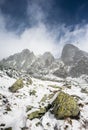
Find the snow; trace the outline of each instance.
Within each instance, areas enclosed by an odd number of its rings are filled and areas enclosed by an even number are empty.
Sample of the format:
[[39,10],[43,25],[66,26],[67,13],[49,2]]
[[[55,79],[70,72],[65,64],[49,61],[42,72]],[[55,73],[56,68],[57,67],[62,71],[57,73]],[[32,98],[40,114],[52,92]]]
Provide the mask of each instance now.
[[[58,80],[58,82],[48,81],[32,78],[33,84],[28,86],[24,85],[25,86],[21,89],[17,91],[19,92],[13,93],[9,92],[8,88],[16,81],[16,79],[8,77],[4,72],[0,71],[0,96],[1,94],[0,103],[0,128],[2,128],[12,127],[12,130],[21,130],[21,128],[26,127],[28,128],[28,130],[69,130],[87,130],[88,128],[88,95],[87,93],[83,93],[82,94],[81,89],[87,87],[88,85],[84,80],[74,79],[70,78],[70,77],[67,79],[66,80],[71,83],[71,89],[65,86],[64,85],[65,81],[59,81],[59,77]],[[27,119],[27,114],[32,112],[36,110],[41,106],[40,102],[44,95],[48,95],[54,93],[54,92],[59,90],[60,88],[65,92],[75,96],[79,97],[79,99],[78,103],[84,104],[83,105],[83,107],[80,107],[80,109],[81,115],[79,120],[74,119],[70,119],[68,118],[64,120],[57,120],[54,116],[50,111],[46,112],[44,116],[42,118],[38,119],[37,118],[32,120]],[[27,112],[27,106],[30,106],[28,105],[33,106],[33,109],[31,111]],[[30,91],[31,91],[33,90],[37,91],[35,95],[30,95]],[[57,94],[57,92],[52,99],[51,98],[49,103],[56,98]],[[11,110],[12,111],[6,111],[6,109],[8,105],[10,106]],[[87,126],[83,127],[84,119],[87,123]],[[48,103],[46,100],[45,105],[49,104]],[[1,124],[5,124],[5,127],[3,126],[1,126]],[[7,100],[8,100],[6,103],[2,101]],[[56,88],[53,86],[57,86]]]
[[22,67],[25,62],[25,60],[23,60],[21,64]]

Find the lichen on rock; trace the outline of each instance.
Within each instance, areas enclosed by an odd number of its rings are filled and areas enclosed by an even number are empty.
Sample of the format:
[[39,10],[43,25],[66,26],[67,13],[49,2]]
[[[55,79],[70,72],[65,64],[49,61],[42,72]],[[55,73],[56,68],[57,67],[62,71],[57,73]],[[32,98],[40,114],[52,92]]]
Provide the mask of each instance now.
[[9,90],[12,92],[15,92],[20,89],[23,88],[23,80],[21,78],[19,79],[10,87],[9,86]]
[[10,128],[6,128],[3,130],[12,130],[12,127],[8,127]]
[[40,108],[40,109],[33,112],[29,114],[28,113],[28,117],[27,115],[28,119],[33,120],[31,119],[37,118],[41,118],[46,112],[46,108]]
[[63,119],[67,117],[73,117],[74,118],[78,116],[80,111],[79,112],[79,107],[76,100],[74,99],[75,98],[66,93],[62,92],[61,91],[55,100],[54,99],[53,106],[54,106],[53,109],[53,113],[55,114],[56,118],[61,119]]

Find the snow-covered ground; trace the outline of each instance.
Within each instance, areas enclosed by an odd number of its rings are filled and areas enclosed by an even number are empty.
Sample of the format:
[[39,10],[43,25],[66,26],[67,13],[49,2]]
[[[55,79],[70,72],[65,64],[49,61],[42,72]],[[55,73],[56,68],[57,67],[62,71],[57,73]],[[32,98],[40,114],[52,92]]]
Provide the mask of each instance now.
[[[3,128],[13,127],[12,128],[12,130],[55,130],[88,130],[88,85],[85,80],[80,79],[76,79],[68,78],[64,80],[61,80],[61,83],[59,80],[56,82],[52,81],[48,81],[32,78],[33,84],[28,86],[24,85],[24,87],[16,92],[17,93],[11,93],[8,88],[16,81],[16,79],[8,77],[5,72],[0,71],[0,129]],[[31,120],[27,119],[27,115],[32,112],[39,109],[40,106],[49,104],[55,97],[58,91],[60,91],[61,90],[67,93],[68,93],[78,99],[78,103],[80,107],[80,118],[78,119],[73,119],[67,118],[63,120],[57,120],[54,116],[54,115],[49,112],[51,111],[47,111],[39,120],[38,118]],[[44,101],[46,102],[42,103],[41,101],[44,96],[49,97],[47,96],[51,94],[54,94],[54,96],[50,99]],[[32,108],[31,110],[27,112],[27,108],[28,106],[32,106]],[[37,92],[34,94],[30,94],[34,89]],[[82,90],[86,90],[87,91],[82,91]]]

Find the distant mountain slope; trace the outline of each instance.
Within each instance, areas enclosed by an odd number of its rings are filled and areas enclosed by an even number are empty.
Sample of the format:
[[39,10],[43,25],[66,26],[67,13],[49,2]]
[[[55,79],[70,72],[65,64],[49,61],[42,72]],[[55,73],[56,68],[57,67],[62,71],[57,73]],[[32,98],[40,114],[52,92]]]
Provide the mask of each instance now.
[[54,67],[53,69],[58,66],[55,60],[56,60],[53,55],[49,52],[45,52],[44,54],[39,56],[35,56],[33,52],[29,52],[31,51],[27,49],[24,49],[22,52],[14,54],[15,55],[10,56],[6,59],[4,59],[1,61],[0,62],[0,66],[4,66],[4,67],[17,69],[23,71],[25,71],[30,74],[34,76],[37,75],[38,77],[43,74],[44,75],[49,73],[50,67],[53,67],[53,63],[54,63]]
[[7,58],[8,59],[3,59],[0,63],[0,65],[3,65],[9,67],[15,68],[21,70],[27,70],[36,58],[36,57],[32,51],[31,53],[28,49],[24,49],[22,52],[15,54]]
[[27,49],[25,49],[21,52],[13,55],[7,58],[8,59],[2,59],[4,60],[0,61],[0,67],[1,69],[3,65],[4,66],[8,68],[13,68],[20,71],[24,71],[33,76],[38,78],[51,74],[58,77],[65,78],[69,76],[74,77],[78,77],[82,75],[88,75],[88,53],[81,50],[75,46],[70,44],[66,44],[63,49],[62,51],[61,58],[59,59],[55,59],[53,55],[49,52],[45,52],[44,54],[39,56],[35,56],[33,52],[29,52],[31,51]]

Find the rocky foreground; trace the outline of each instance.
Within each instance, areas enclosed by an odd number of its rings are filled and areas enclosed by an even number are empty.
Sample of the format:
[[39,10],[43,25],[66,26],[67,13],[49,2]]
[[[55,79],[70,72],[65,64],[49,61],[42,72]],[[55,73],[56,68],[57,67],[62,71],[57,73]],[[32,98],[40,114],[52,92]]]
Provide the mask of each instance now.
[[88,130],[88,53],[81,50],[75,46],[70,44],[66,44],[63,49],[62,52],[61,57],[58,59],[54,58],[52,54],[50,52],[46,52],[42,55],[38,56],[35,56],[33,52],[31,52],[27,49],[26,49],[19,53],[13,55],[7,58],[0,61],[0,130]]
[[82,76],[79,78],[73,78],[69,77],[64,79],[56,77],[51,75],[47,75],[47,78],[43,79],[30,78],[30,76],[26,74],[20,72],[20,73],[14,70],[14,74],[12,76],[8,75],[10,70],[2,70],[4,71],[0,71],[0,130],[87,130],[88,128],[88,86],[87,79]]

